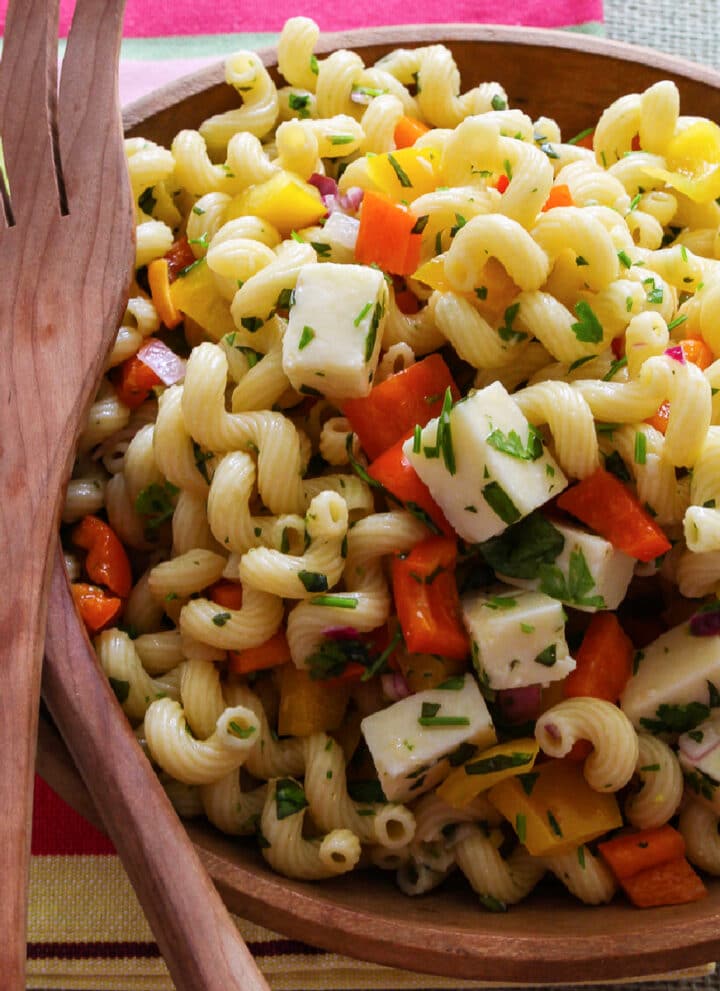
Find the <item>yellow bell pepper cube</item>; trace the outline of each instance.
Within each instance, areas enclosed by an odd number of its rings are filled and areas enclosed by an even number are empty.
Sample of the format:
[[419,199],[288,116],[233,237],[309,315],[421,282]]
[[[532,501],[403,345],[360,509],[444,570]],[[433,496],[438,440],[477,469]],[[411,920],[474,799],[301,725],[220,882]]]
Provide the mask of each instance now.
[[614,794],[595,792],[585,781],[581,763],[569,760],[551,760],[535,767],[530,773],[505,779],[488,791],[488,799],[513,826],[520,840],[533,856],[544,856],[564,852],[588,842],[622,825],[622,817]]
[[665,157],[668,169],[648,167],[644,170],[654,178],[661,178],[669,185],[698,203],[708,203],[720,195],[720,127],[714,122],[700,119],[675,135],[668,144]]
[[437,687],[450,678],[463,673],[469,668],[467,658],[455,659],[437,655],[401,652],[397,659],[402,673],[410,689],[413,693]]
[[159,258],[150,262],[147,269],[148,281],[153,303],[162,322],[167,328],[172,328],[178,325],[182,320],[182,314],[173,303],[170,292],[169,269],[167,258]]
[[[479,275],[479,283],[473,292],[460,294],[472,302],[491,323],[503,314],[517,296],[520,290],[497,260],[490,258]],[[452,291],[452,287],[448,281],[445,272],[445,255],[441,254],[432,258],[420,266],[411,277],[434,289],[443,292]]]
[[438,149],[409,147],[391,152],[373,155],[367,159],[367,174],[378,189],[397,201],[411,201],[424,194],[435,190],[439,181],[438,174],[440,155]]
[[288,235],[293,231],[315,224],[320,218],[326,215],[327,210],[317,189],[290,172],[281,170],[266,181],[249,187],[235,197],[227,206],[226,221],[249,215],[260,217],[268,221],[283,235]]
[[539,750],[539,746],[535,738],[521,738],[496,745],[473,756],[463,764],[453,770],[437,789],[438,797],[455,808],[462,808],[470,802],[479,794],[490,789],[506,778],[531,771]]
[[349,685],[340,681],[329,682],[320,680],[313,680],[307,670],[296,668],[294,664],[288,663],[278,669],[280,696],[278,720],[278,735],[283,736],[294,736],[305,737],[321,731],[329,732],[337,729],[342,724],[349,697]]
[[188,316],[203,328],[214,340],[220,340],[224,335],[237,330],[231,315],[229,303],[219,293],[213,275],[204,259],[200,259],[170,285],[169,293],[171,301],[175,308]]

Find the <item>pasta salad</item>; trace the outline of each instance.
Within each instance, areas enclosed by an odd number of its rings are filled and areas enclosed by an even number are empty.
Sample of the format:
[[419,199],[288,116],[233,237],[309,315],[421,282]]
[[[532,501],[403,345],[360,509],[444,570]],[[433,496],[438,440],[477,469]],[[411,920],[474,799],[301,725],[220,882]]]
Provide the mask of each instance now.
[[178,133],[169,148],[135,137],[125,142],[137,218],[135,281],[100,390],[90,411],[65,503],[63,536],[72,594],[112,688],[181,816],[203,815],[229,835],[255,836],[269,865],[293,879],[320,880],[372,865],[392,872],[407,895],[427,893],[458,870],[492,912],[522,900],[548,872],[585,904],[607,903],[619,888],[639,907],[689,902],[707,894],[701,874],[720,874],[720,472],[720,127],[707,119],[680,115],[678,88],[668,80],[617,100],[583,134],[567,137],[552,118],[530,119],[494,81],[463,92],[451,51],[440,44],[395,51],[370,66],[350,50],[316,57],[317,25],[299,16],[286,23],[278,47],[279,86],[249,50],[228,58],[225,79],[238,93],[238,107]]

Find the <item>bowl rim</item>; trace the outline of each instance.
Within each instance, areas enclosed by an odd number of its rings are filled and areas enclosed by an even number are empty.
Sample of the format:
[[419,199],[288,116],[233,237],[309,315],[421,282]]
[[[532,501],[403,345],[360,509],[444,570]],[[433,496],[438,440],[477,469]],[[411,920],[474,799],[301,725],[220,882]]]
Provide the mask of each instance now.
[[[720,955],[720,881],[712,883],[710,912],[700,902],[679,914],[675,909],[654,909],[651,916],[636,909],[621,912],[622,929],[610,934],[592,922],[595,909],[573,904],[574,913],[587,912],[587,932],[572,931],[567,925],[555,937],[539,909],[531,910],[543,931],[512,932],[501,917],[483,913],[462,942],[443,925],[443,911],[431,908],[419,924],[416,917],[385,918],[386,925],[378,927],[378,917],[356,900],[338,900],[338,881],[328,882],[323,888],[275,876],[260,858],[249,853],[228,863],[233,841],[204,825],[188,824],[188,830],[204,863],[229,908],[261,925],[327,949],[376,963],[461,979],[565,982],[632,978],[717,960]],[[322,34],[315,49],[321,55],[338,48],[391,47],[454,42],[533,47],[600,56],[704,84],[720,92],[720,71],[673,55],[619,41],[560,30],[487,24],[441,23],[366,28]],[[216,63],[172,82],[124,107],[123,122],[126,132],[140,128],[145,121],[224,82],[224,61],[220,57]],[[269,46],[257,51],[265,66],[277,65],[277,49]],[[60,783],[59,791],[74,805],[74,795]],[[56,770],[48,774],[52,785],[58,780]],[[649,919],[661,920],[660,925],[649,928]]]
[[[449,22],[428,24],[424,23],[351,29],[344,31],[321,33],[315,49],[318,54],[325,54],[336,49],[362,47],[374,44],[388,46],[406,45],[412,47],[423,44],[458,41],[543,47],[611,57],[621,61],[645,66],[712,86],[720,91],[720,70],[681,57],[625,42],[567,30],[472,23]],[[216,63],[179,78],[128,104],[123,109],[123,124],[126,131],[133,129],[149,117],[224,81],[224,59],[221,55]],[[277,65],[277,47],[269,46],[256,51],[265,66]]]

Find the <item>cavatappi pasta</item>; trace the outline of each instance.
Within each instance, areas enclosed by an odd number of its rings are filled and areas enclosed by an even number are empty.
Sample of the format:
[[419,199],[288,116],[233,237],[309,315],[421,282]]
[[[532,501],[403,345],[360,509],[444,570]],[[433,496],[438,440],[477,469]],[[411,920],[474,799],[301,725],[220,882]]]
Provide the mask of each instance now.
[[402,891],[419,896],[457,875],[495,912],[523,899],[548,872],[585,904],[606,904],[620,887],[640,906],[692,900],[705,891],[685,859],[717,875],[720,796],[720,255],[720,126],[682,113],[677,88],[668,80],[615,101],[585,135],[566,136],[555,121],[514,109],[498,81],[463,90],[451,52],[441,44],[392,52],[372,66],[347,50],[316,57],[317,25],[301,16],[286,22],[279,44],[279,87],[252,51],[229,57],[226,76],[238,106],[176,136],[169,149],[135,137],[126,146],[137,221],[136,271],[130,301],[81,440],[62,521],[74,597],[111,685],[181,815],[204,815],[229,834],[257,837],[268,863],[291,878],[324,879],[369,866],[394,871]]

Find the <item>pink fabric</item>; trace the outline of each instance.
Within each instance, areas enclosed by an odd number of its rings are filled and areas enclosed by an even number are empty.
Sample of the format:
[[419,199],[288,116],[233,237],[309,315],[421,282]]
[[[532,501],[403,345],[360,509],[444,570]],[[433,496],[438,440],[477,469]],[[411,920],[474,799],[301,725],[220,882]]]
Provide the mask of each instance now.
[[[246,0],[149,0],[126,0],[125,37],[159,37],[171,35],[278,32],[287,18],[302,13],[313,18],[324,31],[355,27],[409,23],[434,23],[469,22],[530,25],[544,27],[569,26],[602,19],[602,0],[470,0],[424,0],[415,6],[406,0],[338,0],[322,4],[312,3],[300,8],[295,0],[275,0],[271,3],[250,3]],[[67,33],[74,0],[61,0],[61,35]],[[5,6],[4,0],[0,0],[0,10]]]

